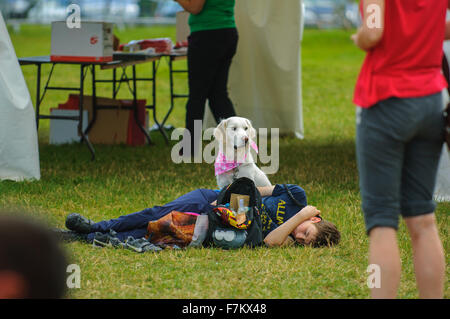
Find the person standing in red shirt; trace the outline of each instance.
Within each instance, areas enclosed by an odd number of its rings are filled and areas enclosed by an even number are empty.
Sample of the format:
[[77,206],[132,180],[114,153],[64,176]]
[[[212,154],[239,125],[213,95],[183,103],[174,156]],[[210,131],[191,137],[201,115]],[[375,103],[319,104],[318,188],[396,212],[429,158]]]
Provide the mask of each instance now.
[[369,242],[369,263],[379,270],[380,282],[370,285],[372,298],[396,298],[401,274],[401,261],[396,237],[400,213],[407,226],[411,239],[414,257],[414,265],[420,298],[443,298],[445,263],[444,254],[434,215],[436,204],[432,201],[438,165],[442,147],[444,126],[442,90],[447,86],[441,71],[443,52],[443,42],[446,34],[450,34],[450,26],[446,28],[445,19],[450,0],[361,0],[363,24],[351,40],[367,54],[357,81],[353,100],[357,107],[356,149],[362,205]]

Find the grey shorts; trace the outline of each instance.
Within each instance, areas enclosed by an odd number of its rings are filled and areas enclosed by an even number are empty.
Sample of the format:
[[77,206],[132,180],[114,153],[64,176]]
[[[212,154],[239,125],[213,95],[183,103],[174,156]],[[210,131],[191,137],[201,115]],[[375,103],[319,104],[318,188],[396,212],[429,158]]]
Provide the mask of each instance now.
[[362,206],[367,234],[373,227],[391,227],[397,229],[400,214],[404,217],[410,217],[433,213],[436,207],[433,196],[437,172],[443,142],[444,122],[442,93],[419,98],[392,98],[382,101],[369,109],[357,108],[356,150]]

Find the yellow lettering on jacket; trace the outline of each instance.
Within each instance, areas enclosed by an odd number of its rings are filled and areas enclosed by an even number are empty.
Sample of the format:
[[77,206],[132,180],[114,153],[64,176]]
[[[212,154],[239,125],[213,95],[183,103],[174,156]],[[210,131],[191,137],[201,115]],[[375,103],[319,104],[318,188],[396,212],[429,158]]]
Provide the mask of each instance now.
[[277,214],[276,212],[277,223],[280,225],[284,222],[285,208],[286,201],[280,200],[277,207]]

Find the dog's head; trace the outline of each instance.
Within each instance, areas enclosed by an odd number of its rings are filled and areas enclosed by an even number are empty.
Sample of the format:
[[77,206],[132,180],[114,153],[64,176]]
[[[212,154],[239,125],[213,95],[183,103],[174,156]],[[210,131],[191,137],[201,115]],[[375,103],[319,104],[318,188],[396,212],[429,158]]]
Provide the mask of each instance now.
[[240,117],[231,117],[221,121],[214,131],[214,135],[215,139],[219,142],[220,147],[223,151],[232,150],[237,150],[241,148],[248,147],[252,141],[256,138],[256,131],[253,127],[250,120]]

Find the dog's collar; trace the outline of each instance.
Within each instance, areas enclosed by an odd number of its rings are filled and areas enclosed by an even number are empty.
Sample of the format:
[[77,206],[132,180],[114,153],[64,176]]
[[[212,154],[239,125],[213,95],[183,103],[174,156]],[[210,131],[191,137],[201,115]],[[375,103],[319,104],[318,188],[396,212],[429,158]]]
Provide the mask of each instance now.
[[[217,176],[234,169],[236,168],[244,162],[239,162],[236,160],[231,160],[233,161],[228,160],[223,152],[219,151],[219,152],[214,165],[215,167],[215,176]],[[258,154],[258,148],[255,142],[253,140],[250,144],[250,145]],[[247,154],[244,157],[244,161],[246,160]]]

